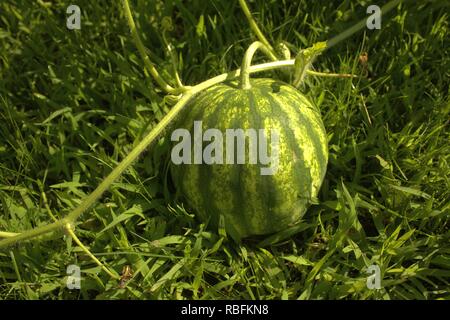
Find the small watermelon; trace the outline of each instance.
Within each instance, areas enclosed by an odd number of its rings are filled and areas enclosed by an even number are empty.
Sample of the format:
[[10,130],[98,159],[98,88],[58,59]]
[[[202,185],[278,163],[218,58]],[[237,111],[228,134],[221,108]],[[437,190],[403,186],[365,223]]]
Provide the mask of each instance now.
[[[236,81],[216,85],[195,96],[186,107],[185,112],[176,123],[178,134],[172,133],[172,157],[171,172],[177,192],[185,204],[193,210],[201,221],[208,222],[209,226],[218,227],[221,215],[227,231],[233,238],[238,239],[254,235],[263,235],[280,231],[297,223],[317,196],[326,172],[328,157],[327,136],[318,108],[295,88],[283,82],[271,79],[251,79],[251,89],[241,89]],[[244,158],[237,156],[238,137],[234,136],[234,149],[229,148],[233,144],[230,140],[233,132],[240,129],[244,130],[245,152]],[[277,166],[271,173],[267,173],[268,162],[256,161],[254,155],[263,151]],[[262,130],[266,135],[251,134]],[[259,144],[265,136],[267,145]],[[276,149],[272,150],[269,146],[276,142]],[[257,143],[251,138],[261,138]],[[217,132],[224,133],[220,137]]]

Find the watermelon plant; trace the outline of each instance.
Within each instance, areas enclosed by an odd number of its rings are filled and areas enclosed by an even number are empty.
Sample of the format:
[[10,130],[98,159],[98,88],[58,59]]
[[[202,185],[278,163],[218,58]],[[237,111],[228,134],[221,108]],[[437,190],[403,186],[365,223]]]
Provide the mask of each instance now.
[[[176,72],[176,57],[171,46],[167,45],[174,67],[175,86],[165,80],[147,54],[135,26],[128,0],[123,0],[123,8],[136,46],[144,62],[145,68],[169,99],[174,102],[173,107],[154,128],[117,166],[81,204],[64,218],[47,225],[20,233],[0,232],[0,249],[16,243],[63,230],[106,272],[114,278],[120,278],[116,272],[107,268],[81,243],[75,232],[75,225],[81,214],[88,210],[148,146],[175,124],[190,129],[198,116],[207,126],[225,129],[232,127],[239,128],[257,127],[259,123],[267,123],[266,129],[277,129],[280,134],[278,175],[259,175],[259,166],[172,166],[172,172],[179,192],[201,219],[216,227],[224,226],[228,233],[237,240],[252,235],[268,234],[282,230],[298,222],[310,204],[315,202],[326,171],[328,154],[326,133],[321,119],[320,110],[298,90],[306,76],[353,77],[349,75],[316,72],[310,69],[314,59],[325,50],[365,27],[365,20],[326,43],[321,42],[297,52],[295,59],[291,59],[288,47],[282,44],[275,47],[270,44],[257,26],[245,1],[238,0],[258,40],[250,45],[243,58],[241,68],[191,86],[184,85]],[[292,79],[289,83],[274,79],[251,79],[250,74],[280,69]],[[252,66],[252,56],[259,49],[272,61]],[[383,7],[383,14],[392,9],[400,1],[392,1]],[[166,19],[164,28],[171,28],[170,19]],[[182,112],[188,113],[185,117],[180,117]]]

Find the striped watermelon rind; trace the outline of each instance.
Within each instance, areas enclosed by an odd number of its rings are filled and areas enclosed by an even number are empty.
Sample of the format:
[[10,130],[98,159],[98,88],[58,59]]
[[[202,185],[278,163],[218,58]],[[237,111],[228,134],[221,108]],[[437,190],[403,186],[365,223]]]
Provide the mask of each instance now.
[[[274,175],[260,175],[260,164],[213,164],[171,164],[171,172],[178,193],[186,204],[193,209],[201,221],[208,222],[210,226],[218,227],[220,215],[224,216],[227,232],[236,238],[268,234],[282,230],[297,223],[302,217],[311,203],[316,198],[325,175],[328,159],[327,135],[318,108],[295,88],[283,82],[271,79],[251,79],[251,89],[240,89],[237,82],[218,84],[204,91],[192,99],[185,109],[186,113],[181,116],[175,127],[188,129],[192,135],[194,121],[202,121],[204,131],[209,128],[216,128],[223,132],[227,129],[252,129],[279,130],[279,167]],[[204,141],[203,148],[210,143]]]

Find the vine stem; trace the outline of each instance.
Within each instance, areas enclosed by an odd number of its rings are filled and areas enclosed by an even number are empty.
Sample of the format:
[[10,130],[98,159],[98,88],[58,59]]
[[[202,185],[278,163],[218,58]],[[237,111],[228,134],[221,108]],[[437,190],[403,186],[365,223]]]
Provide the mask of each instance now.
[[[353,35],[355,33],[366,27],[367,18],[364,18],[354,25],[333,38],[327,41],[327,48],[331,48],[332,47],[338,43]],[[409,1],[407,0],[393,0],[385,4],[381,9],[382,15],[383,15],[395,8],[397,5],[403,1]]]
[[259,28],[251,13],[247,4],[245,0],[239,0],[239,3],[249,23],[250,27],[253,31],[261,43],[265,45],[267,47],[268,51],[267,53],[271,60],[275,61],[277,58],[274,50],[267,39]]
[[147,68],[151,75],[164,92],[171,94],[178,94],[183,92],[184,88],[174,88],[167,83],[161,76],[150,59],[146,53],[145,48],[143,44],[137,31],[135,23],[129,5],[128,0],[122,0],[126,18],[128,22],[133,39],[138,50],[144,62],[145,67]]
[[194,92],[190,91],[184,95],[167,114],[141,142],[134,148],[99,185],[83,202],[80,206],[66,216],[69,221],[74,221],[96,201],[109,187],[134,161],[164,130],[182,109],[186,104],[193,94]]
[[254,41],[249,47],[246,51],[241,65],[240,86],[243,89],[249,89],[251,88],[250,81],[250,67],[252,59],[256,51],[260,49],[270,57],[270,50],[268,46],[263,43],[259,41]]
[[339,78],[355,78],[359,77],[358,75],[350,74],[343,74],[329,73],[319,72],[311,70],[307,70],[307,72],[309,75],[316,76],[324,77]]
[[84,246],[84,245],[79,239],[74,232],[73,229],[72,224],[68,223],[63,227],[67,230],[66,231],[72,238],[75,242],[92,260],[98,265],[109,275],[113,278],[118,279],[121,277],[111,271],[100,261],[90,252],[88,248]]
[[0,238],[7,238],[14,237],[18,235],[19,235],[19,233],[9,232],[4,232],[0,231]]
[[21,241],[24,241],[48,233],[53,232],[62,228],[68,222],[66,218],[59,220],[50,224],[32,229],[23,232],[11,237],[9,237],[0,241],[0,248],[9,247],[7,246],[13,245]]

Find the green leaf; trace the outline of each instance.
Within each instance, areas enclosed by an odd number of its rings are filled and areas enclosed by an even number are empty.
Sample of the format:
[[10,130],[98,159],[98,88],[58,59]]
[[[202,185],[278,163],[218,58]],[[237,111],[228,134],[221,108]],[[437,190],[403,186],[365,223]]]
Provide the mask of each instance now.
[[327,42],[318,42],[311,47],[301,50],[297,55],[295,59],[294,68],[294,77],[293,86],[298,87],[305,77],[307,72],[311,67],[313,60],[325,50],[327,46]]
[[196,28],[196,32],[199,37],[205,35],[204,17],[205,16],[201,15],[197,24]]
[[140,216],[143,220],[146,217],[142,214],[142,210],[140,206],[133,205],[133,207],[127,210],[118,216],[99,233],[101,233],[109,229],[122,222],[123,221],[127,220],[136,215]]
[[396,189],[403,192],[404,193],[406,193],[421,197],[426,199],[430,199],[431,197],[430,195],[424,192],[423,191],[408,187],[404,187],[391,184],[388,185],[395,189]]
[[313,263],[307,259],[301,256],[298,256],[291,255],[287,256],[283,256],[282,258],[295,264],[296,265],[305,266],[309,266],[313,265]]

